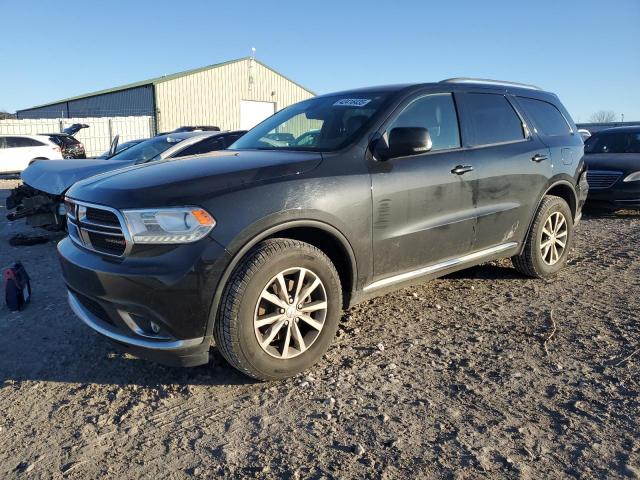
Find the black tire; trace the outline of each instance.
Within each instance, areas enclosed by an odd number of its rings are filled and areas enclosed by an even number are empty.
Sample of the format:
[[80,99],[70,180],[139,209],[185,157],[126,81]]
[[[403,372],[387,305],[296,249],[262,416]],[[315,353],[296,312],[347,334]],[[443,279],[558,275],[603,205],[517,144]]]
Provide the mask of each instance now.
[[[289,377],[305,370],[318,361],[325,353],[335,335],[342,309],[342,290],[339,276],[332,262],[321,250],[307,243],[290,239],[277,238],[263,241],[254,247],[241,261],[232,274],[224,291],[214,330],[214,338],[221,354],[230,364],[247,375],[260,380],[275,380]],[[275,276],[290,268],[304,268],[312,271],[322,283],[326,296],[327,306],[323,326],[307,350],[292,358],[276,358],[265,351],[258,341],[257,334],[254,328],[254,317],[262,291]]]
[[[573,218],[571,210],[566,201],[560,197],[548,195],[544,197],[539,207],[530,230],[525,241],[524,247],[520,255],[514,256],[511,259],[516,270],[527,276],[535,278],[548,278],[558,273],[566,264],[568,254],[573,242]],[[565,246],[562,250],[557,261],[551,265],[545,261],[541,247],[545,222],[558,211],[566,219],[567,231]]]

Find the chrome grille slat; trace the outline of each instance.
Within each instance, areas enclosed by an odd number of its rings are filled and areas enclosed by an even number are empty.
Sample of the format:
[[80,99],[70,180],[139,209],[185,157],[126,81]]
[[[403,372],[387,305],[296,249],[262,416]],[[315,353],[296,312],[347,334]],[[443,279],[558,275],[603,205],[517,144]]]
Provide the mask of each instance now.
[[587,179],[590,189],[605,189],[609,188],[615,184],[619,179],[622,175],[624,173],[620,171],[606,170],[588,170],[587,173]]
[[120,237],[124,239],[124,236],[121,231],[119,232],[112,232],[87,228],[86,228],[83,223],[83,226],[81,227],[83,231],[92,233],[105,235],[109,236],[113,236]]
[[[128,254],[132,246],[122,215],[115,209],[109,207],[82,202],[67,198],[66,203],[71,207],[67,214],[69,236],[73,242],[86,249],[105,255],[116,257],[122,257]],[[97,220],[95,218],[117,221],[118,226]],[[87,211],[92,213],[92,219],[87,218]]]

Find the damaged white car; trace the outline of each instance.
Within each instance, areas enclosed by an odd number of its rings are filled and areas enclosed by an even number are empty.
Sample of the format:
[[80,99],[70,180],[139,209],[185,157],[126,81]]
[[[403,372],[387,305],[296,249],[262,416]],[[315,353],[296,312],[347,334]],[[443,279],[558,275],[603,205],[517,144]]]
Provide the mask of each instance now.
[[40,227],[50,230],[62,230],[66,227],[64,196],[67,190],[77,181],[134,165],[173,158],[206,153],[217,150],[225,149],[243,135],[246,131],[230,131],[222,132],[209,131],[205,132],[181,132],[157,136],[141,142],[106,159],[66,160],[62,162],[36,162],[22,172],[21,177],[23,184],[14,189],[6,202],[7,208],[10,212],[6,217],[11,221],[25,218],[28,224],[34,227]]

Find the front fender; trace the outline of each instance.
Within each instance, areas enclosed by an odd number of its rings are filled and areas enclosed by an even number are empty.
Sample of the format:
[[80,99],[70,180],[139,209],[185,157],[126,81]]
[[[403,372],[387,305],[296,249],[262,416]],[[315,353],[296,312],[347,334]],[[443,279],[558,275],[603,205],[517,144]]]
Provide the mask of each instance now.
[[[211,336],[224,289],[232,273],[243,257],[256,245],[261,241],[289,229],[305,227],[321,230],[331,235],[338,240],[349,257],[352,275],[351,284],[356,286],[358,277],[358,265],[352,245],[341,231],[331,224],[317,218],[328,216],[322,212],[305,212],[297,210],[280,212],[259,220],[246,228],[226,247],[227,252],[231,255],[231,259],[218,282],[210,309],[207,327],[207,335]],[[308,218],[314,213],[316,218]]]

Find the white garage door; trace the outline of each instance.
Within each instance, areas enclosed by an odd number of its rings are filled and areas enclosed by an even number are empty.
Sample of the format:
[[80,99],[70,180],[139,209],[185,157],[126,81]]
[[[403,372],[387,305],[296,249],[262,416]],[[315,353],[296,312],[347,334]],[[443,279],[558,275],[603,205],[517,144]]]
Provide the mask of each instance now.
[[249,130],[266,118],[274,114],[275,112],[275,103],[271,102],[249,101],[241,100],[240,107],[240,129]]

